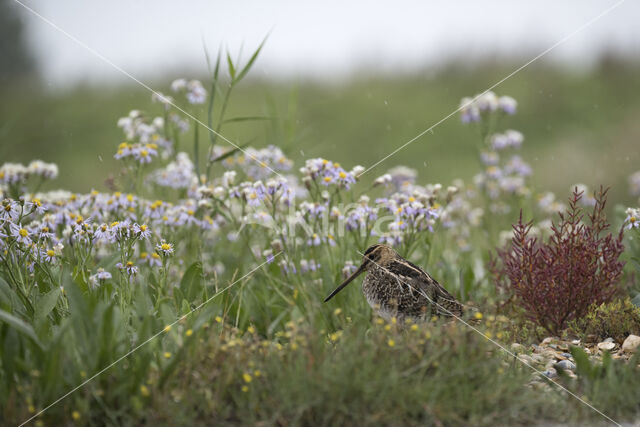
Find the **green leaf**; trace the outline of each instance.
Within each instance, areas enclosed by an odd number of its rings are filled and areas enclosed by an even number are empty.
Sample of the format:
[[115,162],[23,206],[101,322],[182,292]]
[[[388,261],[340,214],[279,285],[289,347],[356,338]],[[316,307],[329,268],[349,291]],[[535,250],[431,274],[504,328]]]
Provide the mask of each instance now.
[[227,62],[230,76],[232,80],[236,80],[235,79],[236,72],[235,67],[229,53],[227,51]]
[[61,288],[55,288],[47,293],[41,296],[38,300],[36,304],[36,312],[35,314],[37,319],[42,319],[46,318],[49,314],[55,307],[61,292]]
[[631,301],[635,306],[640,307],[640,293],[638,293]]
[[180,289],[187,300],[191,303],[198,295],[203,285],[203,275],[202,264],[199,262],[194,262],[185,272],[180,283]]
[[593,368],[590,361],[587,353],[581,348],[573,345],[570,349],[570,352],[574,358],[576,365],[576,373],[578,376],[583,375],[589,379],[593,379]]
[[0,303],[4,303],[9,307],[13,307],[14,303],[19,299],[15,292],[5,280],[0,276]]
[[248,146],[248,143],[230,150],[215,158],[211,160],[211,163],[219,162],[243,149]]
[[41,348],[43,348],[31,325],[3,310],[0,310],[0,321],[5,323],[12,327],[17,331],[25,335],[30,338]]
[[242,80],[246,75],[251,68],[258,56],[266,41],[268,36],[263,39],[263,40],[260,44],[247,63],[240,72],[237,77],[236,82]]
[[240,122],[253,121],[269,120],[273,120],[276,119],[272,117],[260,116],[242,116],[240,117],[236,117],[227,119],[222,122],[223,124],[230,123]]

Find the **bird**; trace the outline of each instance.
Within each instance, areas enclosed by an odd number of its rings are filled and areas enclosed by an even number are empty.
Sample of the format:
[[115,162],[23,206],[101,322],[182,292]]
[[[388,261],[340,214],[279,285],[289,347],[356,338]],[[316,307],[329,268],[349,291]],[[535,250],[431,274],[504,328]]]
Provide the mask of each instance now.
[[430,275],[426,271],[400,256],[392,247],[384,244],[376,244],[369,247],[364,253],[362,262],[357,270],[324,299],[326,303],[343,289],[363,272],[367,273],[362,285],[362,291],[367,301],[377,314],[387,319],[392,318],[418,320],[430,319],[434,316],[441,317],[460,317],[463,313],[463,305]]

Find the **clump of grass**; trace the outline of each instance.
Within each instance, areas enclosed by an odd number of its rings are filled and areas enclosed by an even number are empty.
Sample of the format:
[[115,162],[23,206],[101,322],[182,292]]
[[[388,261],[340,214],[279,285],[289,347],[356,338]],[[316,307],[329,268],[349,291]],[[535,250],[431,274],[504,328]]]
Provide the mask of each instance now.
[[601,341],[609,337],[613,338],[621,344],[629,334],[640,335],[640,308],[634,305],[629,298],[625,298],[598,305],[592,305],[585,316],[570,323],[569,331],[585,339],[589,338],[595,340]]
[[540,420],[538,413],[544,408],[546,413],[560,416],[559,407],[525,385],[530,379],[530,373],[508,359],[485,339],[462,325],[437,323],[404,325],[380,321],[363,333],[361,325],[343,324],[343,329],[329,333],[291,322],[274,342],[249,333],[230,330],[217,334],[187,360],[183,367],[153,400],[151,413],[160,419],[172,416],[204,422],[239,422],[243,424],[338,425],[352,424],[367,425],[487,425],[508,423],[525,424]]

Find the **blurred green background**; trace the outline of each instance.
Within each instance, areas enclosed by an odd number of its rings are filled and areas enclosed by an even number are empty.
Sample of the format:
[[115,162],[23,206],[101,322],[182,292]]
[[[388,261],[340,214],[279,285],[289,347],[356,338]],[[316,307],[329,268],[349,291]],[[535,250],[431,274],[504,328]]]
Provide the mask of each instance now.
[[[273,142],[285,148],[299,168],[306,158],[321,156],[337,161],[348,167],[358,164],[371,165],[457,108],[461,97],[478,93],[514,69],[518,64],[452,65],[438,70],[399,76],[365,76],[338,84],[324,84],[312,81],[290,83],[249,80],[239,86],[230,103],[228,116],[258,116],[275,117],[272,121],[230,123],[223,128],[222,134],[239,144],[248,142],[256,148]],[[589,185],[611,185],[615,200],[629,199],[627,176],[640,168],[640,96],[640,67],[609,58],[588,73],[541,65],[530,66],[495,89],[497,93],[511,95],[519,101],[518,115],[505,119],[503,126],[521,131],[526,136],[521,155],[533,165],[536,188],[566,193],[571,185],[580,182]],[[57,163],[60,167],[60,177],[52,185],[80,192],[105,189],[104,180],[118,169],[112,154],[123,137],[115,122],[134,108],[161,115],[160,105],[151,103],[149,92],[137,86],[77,87],[62,93],[50,93],[36,80],[4,85],[0,99],[0,157],[2,161],[25,162],[35,158]],[[455,115],[371,171],[368,180],[397,165],[407,165],[418,169],[422,181],[447,183],[456,178],[470,179],[477,169],[477,136],[473,128],[461,124],[459,116]],[[151,83],[154,89],[168,93],[168,80]],[[199,117],[204,120],[204,109]]]
[[[348,168],[357,164],[370,166],[456,109],[462,97],[476,95],[518,68],[525,60],[492,59],[473,63],[461,58],[445,65],[413,72],[372,74],[364,70],[340,81],[304,79],[271,79],[249,77],[238,86],[231,100],[227,116],[266,116],[274,119],[265,121],[231,123],[222,128],[223,135],[239,144],[249,143],[256,147],[274,144],[280,145],[295,162],[296,170],[308,158],[320,156],[339,162]],[[616,203],[634,203],[628,191],[627,176],[640,169],[640,64],[619,55],[603,54],[595,66],[584,69],[537,61],[495,88],[496,94],[513,96],[519,103],[517,115],[506,119],[501,126],[521,131],[526,136],[521,156],[533,166],[536,192],[550,190],[565,198],[572,184],[584,183],[592,187],[601,184],[612,187],[611,195]],[[0,162],[28,162],[34,158],[57,163],[61,174],[47,189],[63,188],[78,192],[107,189],[104,180],[119,170],[113,155],[123,136],[115,122],[132,109],[140,109],[152,115],[161,115],[160,105],[151,103],[149,91],[135,84],[78,84],[62,90],[48,86],[46,76],[37,73],[24,38],[20,20],[8,13],[8,2],[1,1],[2,31],[0,74]],[[365,178],[371,180],[398,164],[417,168],[421,182],[449,183],[457,177],[469,181],[478,170],[477,149],[479,141],[474,129],[461,123],[456,114],[372,170]],[[172,75],[164,78],[145,82],[158,91],[170,93],[169,82],[177,77],[199,78],[208,86],[207,75]],[[206,122],[204,108],[198,116]],[[183,149],[191,149],[190,143],[183,142]]]

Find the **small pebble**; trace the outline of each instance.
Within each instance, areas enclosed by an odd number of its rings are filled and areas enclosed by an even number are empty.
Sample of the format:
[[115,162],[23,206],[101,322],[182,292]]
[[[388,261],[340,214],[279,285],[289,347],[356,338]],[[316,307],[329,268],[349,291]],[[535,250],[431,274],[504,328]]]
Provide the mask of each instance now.
[[570,361],[568,360],[563,360],[559,362],[557,362],[554,366],[557,368],[564,370],[571,370],[571,371],[576,369],[576,365]]
[[556,373],[555,369],[551,368],[544,371],[543,374],[544,375],[548,378],[552,379],[557,377],[557,373]]
[[561,354],[562,356],[568,359],[573,359],[573,358],[572,354],[568,353],[567,354],[566,352]]
[[601,351],[610,351],[614,349],[616,345],[613,341],[607,341],[605,340],[604,342],[600,342],[597,346]]

